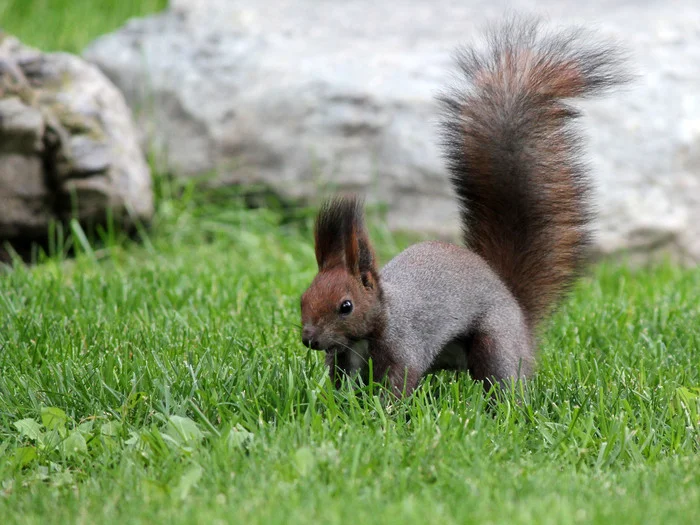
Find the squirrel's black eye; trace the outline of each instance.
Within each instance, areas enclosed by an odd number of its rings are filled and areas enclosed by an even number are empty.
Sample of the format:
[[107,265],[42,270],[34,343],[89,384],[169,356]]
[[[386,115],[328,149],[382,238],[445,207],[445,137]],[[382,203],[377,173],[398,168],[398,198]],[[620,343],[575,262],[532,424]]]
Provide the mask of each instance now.
[[346,315],[352,312],[353,308],[353,304],[350,300],[346,300],[341,303],[339,310],[339,314]]

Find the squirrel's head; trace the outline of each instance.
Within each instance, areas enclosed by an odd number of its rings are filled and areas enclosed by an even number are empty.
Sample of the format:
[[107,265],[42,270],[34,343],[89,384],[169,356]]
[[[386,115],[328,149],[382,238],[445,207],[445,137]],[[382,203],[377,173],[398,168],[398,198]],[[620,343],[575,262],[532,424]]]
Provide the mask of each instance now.
[[382,297],[375,257],[364,226],[362,204],[356,197],[337,197],[325,202],[318,213],[315,226],[315,252],[319,272],[301,298],[302,328],[302,342],[313,349],[341,352],[348,351],[354,343],[372,336],[382,319]]

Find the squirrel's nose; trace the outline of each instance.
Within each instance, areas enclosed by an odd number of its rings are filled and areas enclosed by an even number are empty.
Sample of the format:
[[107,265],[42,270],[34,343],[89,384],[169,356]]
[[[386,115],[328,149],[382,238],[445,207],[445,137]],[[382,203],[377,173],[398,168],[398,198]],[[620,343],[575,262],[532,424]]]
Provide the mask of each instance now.
[[302,331],[302,343],[307,347],[311,348],[313,338],[315,334],[315,330],[311,327],[305,326]]
[[305,326],[302,331],[302,343],[309,348],[316,350],[320,350],[319,343],[316,337],[316,329],[311,326]]

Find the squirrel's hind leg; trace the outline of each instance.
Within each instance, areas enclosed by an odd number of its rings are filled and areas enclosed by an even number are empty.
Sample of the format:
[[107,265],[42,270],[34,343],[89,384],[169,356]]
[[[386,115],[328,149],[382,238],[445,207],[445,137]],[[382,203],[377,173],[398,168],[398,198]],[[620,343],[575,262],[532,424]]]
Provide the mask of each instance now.
[[526,378],[531,374],[533,366],[532,350],[529,338],[526,334],[516,334],[521,330],[499,330],[496,326],[489,329],[481,329],[474,334],[471,347],[468,356],[468,369],[473,379],[483,381],[487,390],[495,383],[500,383],[503,387],[515,380]]

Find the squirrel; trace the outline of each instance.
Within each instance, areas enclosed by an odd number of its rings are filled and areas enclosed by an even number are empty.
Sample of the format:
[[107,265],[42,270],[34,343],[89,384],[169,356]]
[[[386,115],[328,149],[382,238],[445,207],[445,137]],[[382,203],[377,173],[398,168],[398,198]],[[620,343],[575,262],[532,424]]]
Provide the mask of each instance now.
[[474,380],[483,381],[487,390],[497,383],[504,385],[529,377],[534,372],[538,327],[573,284],[585,263],[591,236],[590,183],[588,171],[581,157],[581,140],[572,122],[581,114],[562,99],[598,94],[629,80],[623,69],[624,56],[616,46],[590,42],[581,28],[542,33],[539,22],[511,20],[487,32],[487,49],[461,48],[455,56],[461,85],[440,94],[442,144],[452,187],[458,201],[465,247],[443,241],[425,241],[410,246],[387,263],[380,272],[365,224],[362,199],[352,194],[332,197],[321,205],[314,227],[315,255],[319,271],[301,298],[302,344],[324,352],[332,378],[338,387],[344,375],[360,374],[364,380],[387,380],[396,395],[409,395],[425,375],[442,369],[468,371]]

